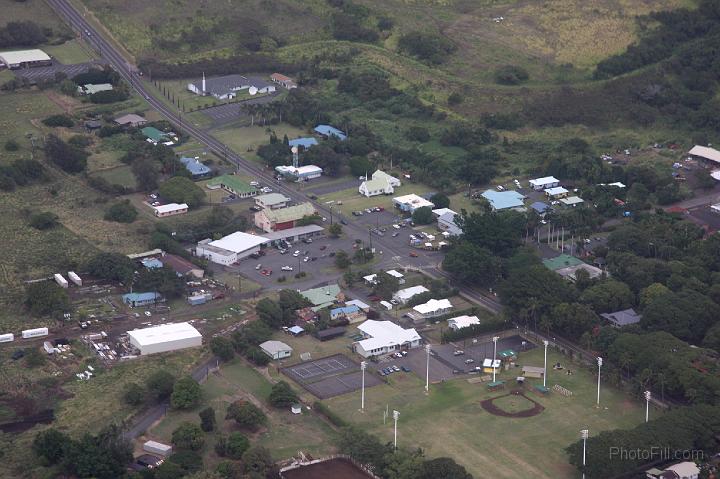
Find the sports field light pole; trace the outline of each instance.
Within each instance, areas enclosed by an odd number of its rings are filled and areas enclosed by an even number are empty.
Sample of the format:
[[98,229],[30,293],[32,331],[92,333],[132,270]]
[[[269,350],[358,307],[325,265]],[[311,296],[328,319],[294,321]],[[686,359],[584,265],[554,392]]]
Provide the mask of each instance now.
[[362,361],[361,364],[362,377],[361,394],[361,411],[364,412],[365,396],[365,373],[367,365],[367,361]]
[[584,429],[580,431],[581,433],[581,437],[583,441],[583,473],[582,475],[583,479],[585,478],[586,455],[586,442],[588,438],[589,434],[589,430],[588,429]]
[[651,392],[649,391],[644,391],[644,396],[646,400],[646,409],[645,422],[647,423],[649,420],[649,404],[651,397]]
[[547,369],[547,349],[549,344],[550,343],[546,340],[543,341],[544,347],[544,364],[543,383],[543,387],[546,387]]
[[496,361],[496,356],[497,342],[500,338],[497,336],[493,336],[492,340],[494,344],[493,365],[492,363],[493,369],[493,382],[497,381],[496,380],[496,365],[495,367]]
[[393,410],[394,428],[394,449],[397,449],[397,425],[400,414],[398,410]]
[[599,407],[600,403],[600,388],[601,370],[601,366],[602,368],[603,361],[602,357],[597,357],[598,373],[598,378],[597,399],[597,407]]
[[431,350],[431,346],[432,345],[428,344],[425,346],[426,354],[426,381],[425,390],[426,394],[429,393],[429,365]]

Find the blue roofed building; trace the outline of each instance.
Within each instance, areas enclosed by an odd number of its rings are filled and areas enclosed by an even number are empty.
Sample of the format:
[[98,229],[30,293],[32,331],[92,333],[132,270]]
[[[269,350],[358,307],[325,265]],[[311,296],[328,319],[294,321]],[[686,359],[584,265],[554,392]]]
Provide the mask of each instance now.
[[535,202],[531,204],[531,208],[540,215],[545,215],[543,214],[547,213],[550,208],[551,207],[547,204],[543,202]]
[[143,292],[141,293],[129,293],[122,295],[122,299],[124,303],[131,307],[139,307],[154,304],[165,301],[161,294],[157,292]]
[[288,143],[291,148],[295,146],[302,147],[308,150],[311,146],[318,145],[317,139],[312,137],[304,137],[302,138],[290,139]]
[[336,320],[344,318],[348,320],[350,324],[362,321],[368,318],[367,317],[364,311],[361,310],[359,306],[355,305],[345,305],[347,306],[334,308],[330,310],[330,320]]
[[191,174],[193,178],[198,178],[210,174],[211,169],[202,163],[197,158],[181,157],[179,161],[180,161]]
[[163,264],[159,259],[155,258],[147,258],[149,259],[145,259],[141,260],[142,265],[146,268],[149,269],[155,269],[162,268]]
[[482,193],[482,197],[488,200],[494,212],[495,211],[512,210],[522,212],[526,211],[526,208],[524,204],[524,195],[512,190],[500,191],[489,189]]
[[320,124],[322,125],[317,125],[314,129],[315,132],[322,136],[327,138],[334,137],[342,141],[347,140],[347,135],[342,131],[330,125],[326,125]]

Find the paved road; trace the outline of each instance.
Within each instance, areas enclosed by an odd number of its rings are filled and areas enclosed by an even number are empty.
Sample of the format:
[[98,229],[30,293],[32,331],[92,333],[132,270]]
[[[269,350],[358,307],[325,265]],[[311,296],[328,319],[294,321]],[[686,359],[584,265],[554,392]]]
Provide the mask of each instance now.
[[[144,84],[136,75],[137,69],[126,61],[118,51],[86,21],[84,17],[66,0],[48,0],[48,4],[75,30],[80,32],[84,37],[118,72],[147,102],[167,119],[207,146],[212,151],[238,166],[242,170],[269,184],[275,184],[275,190],[299,202],[311,201],[304,192],[298,191],[288,183],[276,183],[272,171],[265,169],[233,152],[230,148],[205,131],[183,120],[178,111],[152,96]],[[427,259],[425,254],[411,262],[408,254],[411,249],[409,245],[390,244],[387,237],[382,238],[376,237],[373,241],[374,246],[383,250],[386,257],[395,257],[398,264],[404,263],[423,264]],[[491,310],[497,312],[502,308],[494,298],[486,297],[480,292],[461,286],[463,294]],[[349,235],[358,238],[364,238],[367,234],[367,228],[350,220],[345,228]],[[331,213],[330,206],[315,202],[316,209],[324,216],[329,217]],[[432,275],[448,277],[447,274],[438,268],[430,268],[425,270]]]

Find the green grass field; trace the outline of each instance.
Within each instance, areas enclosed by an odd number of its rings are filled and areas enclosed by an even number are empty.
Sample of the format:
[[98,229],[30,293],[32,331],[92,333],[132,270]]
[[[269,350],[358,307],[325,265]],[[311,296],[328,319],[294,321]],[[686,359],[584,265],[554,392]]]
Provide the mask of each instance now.
[[[223,365],[218,373],[212,374],[203,386],[203,403],[191,411],[170,411],[165,418],[148,432],[149,436],[169,443],[173,431],[182,421],[199,422],[198,412],[209,405],[215,409],[218,422],[218,432],[226,434],[237,429],[233,422],[224,420],[228,405],[237,400],[250,400],[260,406],[268,416],[268,426],[253,434],[249,434],[251,442],[267,447],[276,460],[286,459],[297,453],[298,448],[315,455],[323,455],[333,452],[333,431],[329,425],[315,415],[308,412],[298,416],[291,414],[289,409],[275,410],[267,402],[272,384],[263,376],[240,360],[236,359]],[[221,460],[212,449],[217,437],[216,432],[206,435],[206,444],[202,452],[206,466],[215,464]]]
[[311,136],[308,132],[304,130],[284,123],[276,125],[271,125],[263,126],[256,123],[255,126],[241,127],[228,126],[212,130],[214,136],[226,144],[243,157],[260,162],[261,161],[254,152],[261,145],[269,143],[270,136],[270,132],[274,131],[277,137],[281,139],[286,135],[291,139],[304,136]]
[[[546,408],[540,415],[529,418],[505,418],[492,415],[481,409],[480,401],[506,393],[489,393],[484,384],[471,384],[461,379],[431,385],[429,397],[424,394],[424,381],[412,374],[397,374],[390,377],[389,383],[366,390],[366,413],[359,412],[359,392],[326,400],[327,406],[344,418],[376,434],[384,441],[392,441],[392,420],[383,425],[383,410],[399,410],[398,445],[411,448],[422,447],[429,457],[450,456],[465,466],[476,477],[508,478],[527,477],[558,479],[578,477],[575,469],[568,464],[564,448],[579,438],[579,429],[588,428],[593,436],[604,430],[632,427],[644,419],[644,410],[640,404],[627,398],[623,393],[608,386],[603,389],[600,410],[595,407],[596,381],[590,373],[553,352],[548,353],[548,365],[558,361],[575,373],[571,376],[552,370],[548,378],[548,387],[558,383],[574,392],[573,397],[565,397],[553,392],[547,397],[530,396]],[[520,355],[518,363],[543,367],[543,351],[539,349]],[[502,372],[500,377],[513,384],[517,372]],[[530,380],[537,385],[542,380]]]
[[42,47],[44,51],[61,63],[66,64],[72,64],[88,62],[94,58],[94,55],[91,49],[85,45],[81,45],[77,40],[71,40],[59,45],[51,45]]
[[104,178],[112,184],[118,184],[130,188],[134,188],[137,186],[137,182],[130,166],[124,165],[125,166],[120,166],[103,170],[95,174]]
[[[12,93],[2,92],[0,96],[0,102],[3,114],[0,118],[0,165],[19,158],[28,158],[31,150],[31,142],[27,137],[31,134],[37,138],[40,134],[39,120],[54,114],[62,113],[61,109],[42,92],[22,92]],[[8,140],[15,140],[21,147],[16,151],[8,151],[3,147]]]

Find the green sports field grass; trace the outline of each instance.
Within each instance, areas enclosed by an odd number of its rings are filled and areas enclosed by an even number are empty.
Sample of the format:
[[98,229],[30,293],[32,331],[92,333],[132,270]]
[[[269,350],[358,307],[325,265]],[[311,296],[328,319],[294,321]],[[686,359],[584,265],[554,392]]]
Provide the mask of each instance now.
[[[360,393],[353,393],[327,400],[327,405],[340,416],[375,433],[384,441],[393,441],[392,420],[383,425],[383,410],[399,410],[398,445],[411,448],[422,447],[428,456],[451,456],[466,467],[475,477],[496,479],[524,477],[559,479],[579,477],[576,470],[568,464],[564,448],[579,438],[580,429],[588,428],[593,436],[604,430],[632,427],[644,419],[644,408],[617,390],[607,387],[603,389],[600,409],[595,408],[596,380],[593,375],[554,352],[548,352],[548,365],[558,361],[575,373],[569,377],[563,372],[549,372],[548,386],[559,384],[574,392],[573,397],[565,397],[553,392],[548,397],[539,397],[531,392],[527,394],[546,408],[540,415],[529,418],[507,418],[491,415],[480,407],[481,400],[505,394],[509,391],[490,393],[484,384],[471,384],[461,379],[431,385],[429,396],[424,395],[424,382],[415,375],[400,373],[390,376],[389,383],[366,390],[366,413],[359,412]],[[543,367],[543,352],[540,348],[520,355],[518,363]],[[517,372],[511,371],[499,375],[512,387]],[[536,385],[542,380],[530,380]]]

